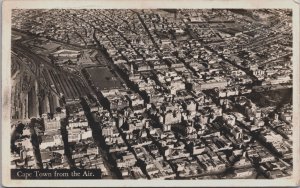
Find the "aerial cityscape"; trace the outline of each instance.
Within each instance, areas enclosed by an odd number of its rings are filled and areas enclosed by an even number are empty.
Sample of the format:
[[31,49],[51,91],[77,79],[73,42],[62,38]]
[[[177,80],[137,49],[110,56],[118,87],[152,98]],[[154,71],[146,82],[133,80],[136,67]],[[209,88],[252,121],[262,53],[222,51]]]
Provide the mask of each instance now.
[[101,173],[100,179],[151,179],[164,180],[187,179],[191,180],[212,179],[267,179],[290,178],[293,171],[292,110],[292,45],[293,41],[292,28],[292,10],[287,9],[78,9],[14,9],[12,13],[11,60],[11,135],[10,140],[11,156],[10,169],[98,169]]

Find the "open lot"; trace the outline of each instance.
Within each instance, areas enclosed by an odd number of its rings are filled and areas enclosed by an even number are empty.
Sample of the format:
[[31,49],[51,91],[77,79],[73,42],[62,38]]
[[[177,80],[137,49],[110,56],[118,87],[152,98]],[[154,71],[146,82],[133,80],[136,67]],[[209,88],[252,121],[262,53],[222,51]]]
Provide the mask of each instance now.
[[93,83],[95,87],[99,88],[101,90],[111,89],[115,88],[119,88],[121,87],[121,83],[119,79],[114,75],[111,72],[107,67],[88,67],[90,68],[86,68],[86,70],[90,77],[91,82]]

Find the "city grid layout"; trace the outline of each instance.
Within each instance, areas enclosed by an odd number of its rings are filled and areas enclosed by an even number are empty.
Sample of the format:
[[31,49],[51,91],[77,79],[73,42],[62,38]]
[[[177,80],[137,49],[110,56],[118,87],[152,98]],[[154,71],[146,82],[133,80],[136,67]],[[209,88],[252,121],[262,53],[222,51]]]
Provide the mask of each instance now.
[[[30,9],[13,9],[12,13],[11,62],[11,136],[10,140],[11,156],[11,169],[43,169],[50,170],[69,169],[98,170],[98,179],[155,179],[164,180],[187,179],[191,180],[210,179],[267,179],[290,178],[293,170],[292,113],[292,9],[286,9]],[[53,172],[58,176],[64,177],[64,173]],[[48,176],[37,171],[36,176]],[[86,170],[87,176],[92,173]]]

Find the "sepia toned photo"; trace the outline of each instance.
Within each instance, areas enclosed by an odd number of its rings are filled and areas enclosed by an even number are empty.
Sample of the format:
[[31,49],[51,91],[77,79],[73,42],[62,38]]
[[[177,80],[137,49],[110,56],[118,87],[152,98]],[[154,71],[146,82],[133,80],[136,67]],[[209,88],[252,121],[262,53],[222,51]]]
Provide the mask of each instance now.
[[[3,61],[2,84],[3,97],[2,136],[5,141],[5,163],[2,167],[8,185],[20,186],[59,186],[62,179],[66,186],[145,186],[149,180],[154,180],[152,186],[199,186],[203,182],[217,180],[234,182],[240,186],[239,181],[254,182],[251,186],[260,181],[268,183],[273,181],[274,185],[297,185],[299,181],[299,121],[297,115],[299,104],[299,41],[299,23],[295,24],[295,20],[299,20],[299,13],[290,6],[274,7],[245,6],[237,7],[212,7],[169,6],[150,3],[143,6],[89,7],[56,6],[48,8],[44,5],[40,7],[10,7],[9,26],[5,28],[10,45],[3,54],[10,62]],[[295,2],[290,1],[291,5],[298,6]],[[34,182],[48,182],[42,185]],[[90,1],[97,6],[96,1]]]

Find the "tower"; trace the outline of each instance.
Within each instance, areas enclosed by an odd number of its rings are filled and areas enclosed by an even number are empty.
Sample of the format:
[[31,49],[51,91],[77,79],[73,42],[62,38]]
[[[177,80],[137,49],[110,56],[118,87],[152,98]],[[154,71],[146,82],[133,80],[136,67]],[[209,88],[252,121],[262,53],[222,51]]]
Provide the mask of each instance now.
[[131,63],[130,70],[131,74],[134,74],[134,70],[133,63]]

